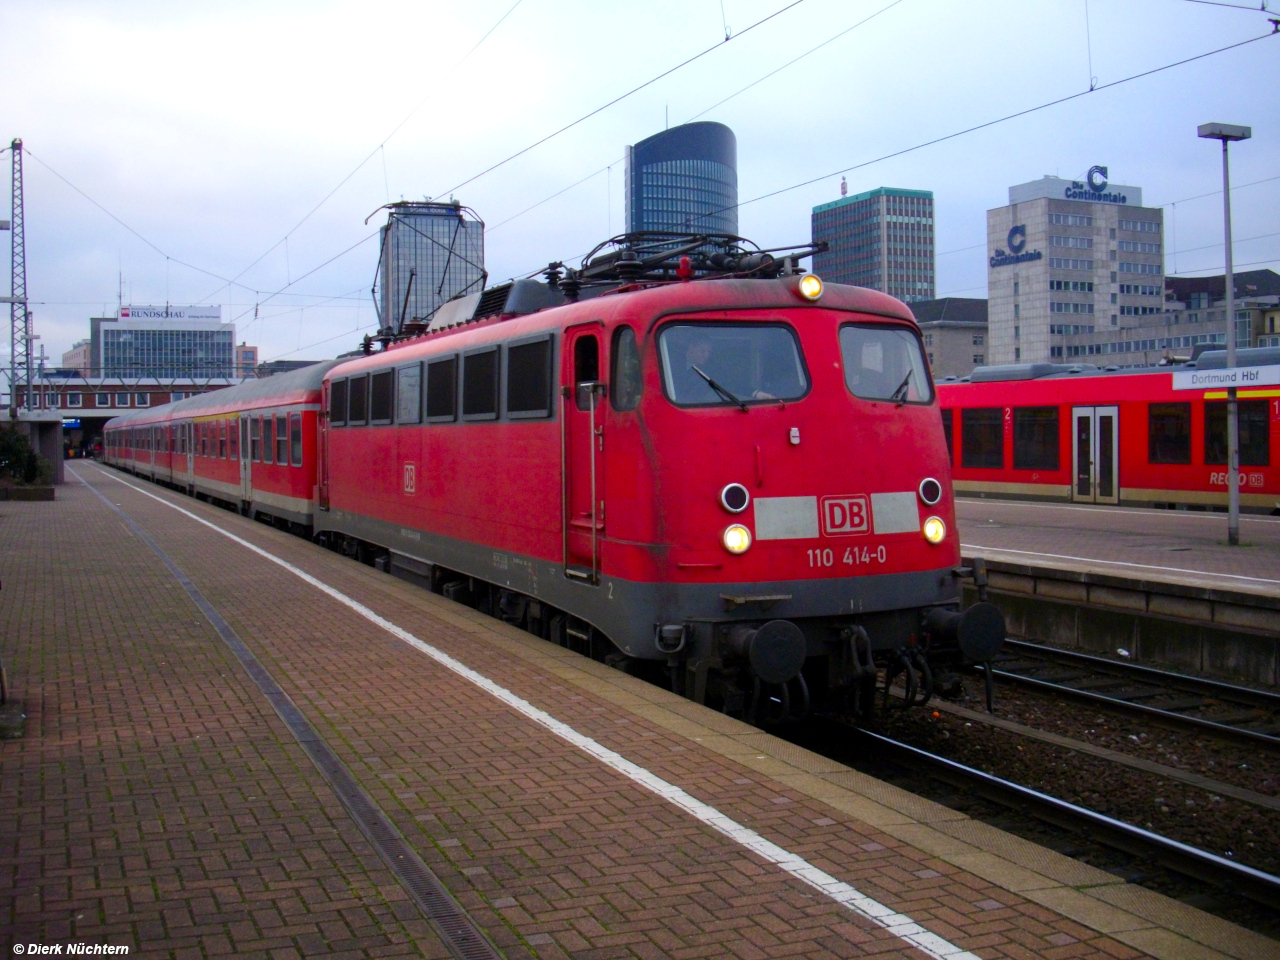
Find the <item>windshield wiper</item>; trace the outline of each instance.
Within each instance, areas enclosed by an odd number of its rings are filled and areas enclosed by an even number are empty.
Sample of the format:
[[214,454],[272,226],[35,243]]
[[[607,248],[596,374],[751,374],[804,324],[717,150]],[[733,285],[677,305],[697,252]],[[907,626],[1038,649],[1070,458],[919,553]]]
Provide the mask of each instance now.
[[704,379],[713,390],[723,398],[739,406],[743,412],[748,412],[748,407],[745,401],[737,397],[713,379],[696,365],[691,365],[691,369]]
[[913,369],[909,369],[905,377],[889,398],[899,406],[906,402],[907,396],[908,385],[913,373]]

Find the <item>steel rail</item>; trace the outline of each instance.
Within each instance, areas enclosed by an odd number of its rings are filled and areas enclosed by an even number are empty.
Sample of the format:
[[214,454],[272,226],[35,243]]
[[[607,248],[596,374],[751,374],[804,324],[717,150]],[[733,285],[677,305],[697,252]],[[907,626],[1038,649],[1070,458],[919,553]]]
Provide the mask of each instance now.
[[1005,647],[1065,663],[1078,663],[1113,675],[1146,679],[1166,687],[1210,695],[1224,700],[1280,710],[1280,694],[1200,677],[1173,672],[1037,643],[1009,639],[1005,643]]
[[[1217,722],[1081,689],[1004,670],[992,670],[996,677],[1025,687],[1143,717],[1170,728],[1210,733],[1220,737],[1280,751],[1280,736]],[[1077,658],[1099,661],[1109,669],[1098,671],[1119,675],[1131,666],[1099,658],[1057,650],[1049,650],[1029,644],[1043,660],[1063,662],[1081,662]],[[1133,679],[1144,677],[1152,679],[1161,675],[1189,682],[1199,679],[1134,665]],[[1254,701],[1246,704],[1252,706],[1271,706],[1280,709],[1280,703],[1267,700],[1261,703]],[[1210,694],[1208,689],[1189,691],[1213,695],[1225,700],[1232,699],[1222,692]],[[1235,691],[1246,689],[1220,683],[1216,688]],[[1254,696],[1269,697],[1264,691],[1245,691]],[[1072,659],[1058,657],[1059,653],[1069,654]],[[1159,683],[1173,689],[1179,689],[1173,684]],[[1204,684],[1216,684],[1206,680]]]
[[1062,800],[864,729],[855,729],[854,734],[883,755],[916,767],[926,767],[931,774],[954,785],[972,789],[977,794],[1002,805],[1020,809],[1039,819],[1078,833],[1085,833],[1092,839],[1111,847],[1157,862],[1178,873],[1217,885],[1230,887],[1250,899],[1280,910],[1280,878],[1245,865]]

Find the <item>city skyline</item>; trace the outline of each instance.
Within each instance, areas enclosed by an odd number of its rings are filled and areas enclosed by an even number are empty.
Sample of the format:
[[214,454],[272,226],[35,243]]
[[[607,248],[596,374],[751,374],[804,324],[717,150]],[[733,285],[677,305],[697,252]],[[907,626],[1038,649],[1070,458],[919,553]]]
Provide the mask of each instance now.
[[[458,60],[510,9],[510,3],[414,11],[387,4],[359,16],[353,7],[228,8],[216,17],[130,4],[105,12],[77,3],[0,12],[0,43],[24,80],[0,93],[0,112],[31,151],[26,165],[29,281],[37,330],[51,357],[83,338],[86,318],[114,305],[119,274],[132,302],[218,303],[266,359],[339,353],[377,325],[368,290],[378,254],[363,219],[381,203],[447,189],[715,42],[723,48],[455,194],[487,222],[489,270],[494,281],[577,255],[623,226],[622,146],[694,118],[726,122],[739,138],[740,232],[764,245],[804,240],[810,207],[839,199],[839,175],[756,203],[760,195],[1085,89],[1092,75],[1101,85],[1267,32],[1264,15],[1161,1],[1096,12],[1088,39],[1082,10],[1036,12],[1001,3],[975,14],[907,0],[727,103],[706,109],[884,7],[812,1],[742,33],[780,7],[747,1],[688,13],[677,36],[655,21],[619,26],[609,13],[548,18],[529,0],[500,23],[463,70],[476,116],[495,112],[519,78],[521,105],[454,137],[430,103],[378,148],[435,83],[396,65],[377,79],[377,106],[368,105],[373,73],[327,77],[322,62],[377,34],[380,17],[400,17],[407,31],[430,23],[457,37]],[[1114,181],[1145,184],[1148,206],[1201,196],[1167,209],[1167,274],[1221,271],[1218,155],[1195,138],[1195,125],[1208,119],[1252,124],[1256,138],[1233,152],[1238,264],[1274,265],[1280,248],[1265,228],[1280,207],[1280,184],[1269,164],[1280,111],[1266,96],[1280,70],[1263,41],[847,174],[851,194],[892,181],[931,190],[937,199],[937,296],[986,296],[985,210],[1000,205],[1005,187],[1049,173],[1077,180],[1095,163],[1109,166]],[[210,71],[167,70],[158,85],[154,66],[102,73],[114,51],[179,46],[210,56]],[[50,167],[170,256],[166,259],[57,178]],[[1011,40],[1037,53],[1014,68],[989,54]],[[908,36],[920,66],[902,76],[891,50]],[[271,249],[231,290],[177,261],[233,278]],[[371,157],[330,200],[320,203],[363,158]],[[946,51],[945,67],[929,66],[930,51]],[[275,57],[262,57],[285,35],[293,38]],[[276,241],[319,206],[284,245]]]

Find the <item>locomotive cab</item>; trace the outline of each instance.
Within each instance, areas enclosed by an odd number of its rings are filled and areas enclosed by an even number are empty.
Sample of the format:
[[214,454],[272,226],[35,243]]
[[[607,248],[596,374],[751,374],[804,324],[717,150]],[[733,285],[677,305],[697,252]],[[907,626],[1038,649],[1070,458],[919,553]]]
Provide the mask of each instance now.
[[812,284],[818,296],[806,296],[797,277],[772,280],[723,280],[704,283],[706,300],[742,304],[730,309],[658,309],[650,317],[637,310],[647,297],[638,295],[612,331],[608,389],[597,381],[574,382],[572,408],[599,401],[598,422],[575,426],[573,409],[565,419],[570,452],[590,435],[596,465],[574,462],[568,484],[594,483],[593,498],[570,494],[570,556],[588,573],[635,587],[634,609],[654,611],[641,638],[639,623],[616,641],[630,656],[669,661],[675,685],[688,695],[754,716],[770,702],[775,713],[799,713],[815,699],[852,697],[858,710],[869,710],[878,669],[906,673],[906,700],[923,703],[936,688],[954,683],[949,671],[962,659],[990,659],[1003,639],[1003,620],[994,608],[957,626],[962,578],[947,451],[931,379],[914,320],[898,301],[857,288]]

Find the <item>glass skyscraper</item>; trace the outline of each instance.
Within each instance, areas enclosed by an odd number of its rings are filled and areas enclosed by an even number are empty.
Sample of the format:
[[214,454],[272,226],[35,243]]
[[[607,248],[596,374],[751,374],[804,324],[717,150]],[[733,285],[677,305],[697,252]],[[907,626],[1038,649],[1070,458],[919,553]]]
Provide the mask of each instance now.
[[932,300],[936,296],[934,226],[934,201],[932,191],[881,188],[813,207],[811,221],[812,239],[829,243],[828,251],[814,256],[813,271],[825,280],[864,287],[884,292],[905,302]]
[[626,232],[663,231],[738,235],[737,201],[736,138],[728,126],[713,122],[696,122],[671,128],[626,148]]
[[401,202],[388,205],[389,217],[381,232],[381,251],[378,275],[377,301],[382,328],[400,332],[402,323],[429,320],[443,303],[457,295],[480,292],[487,276],[484,267],[484,225],[470,209],[457,202]]

